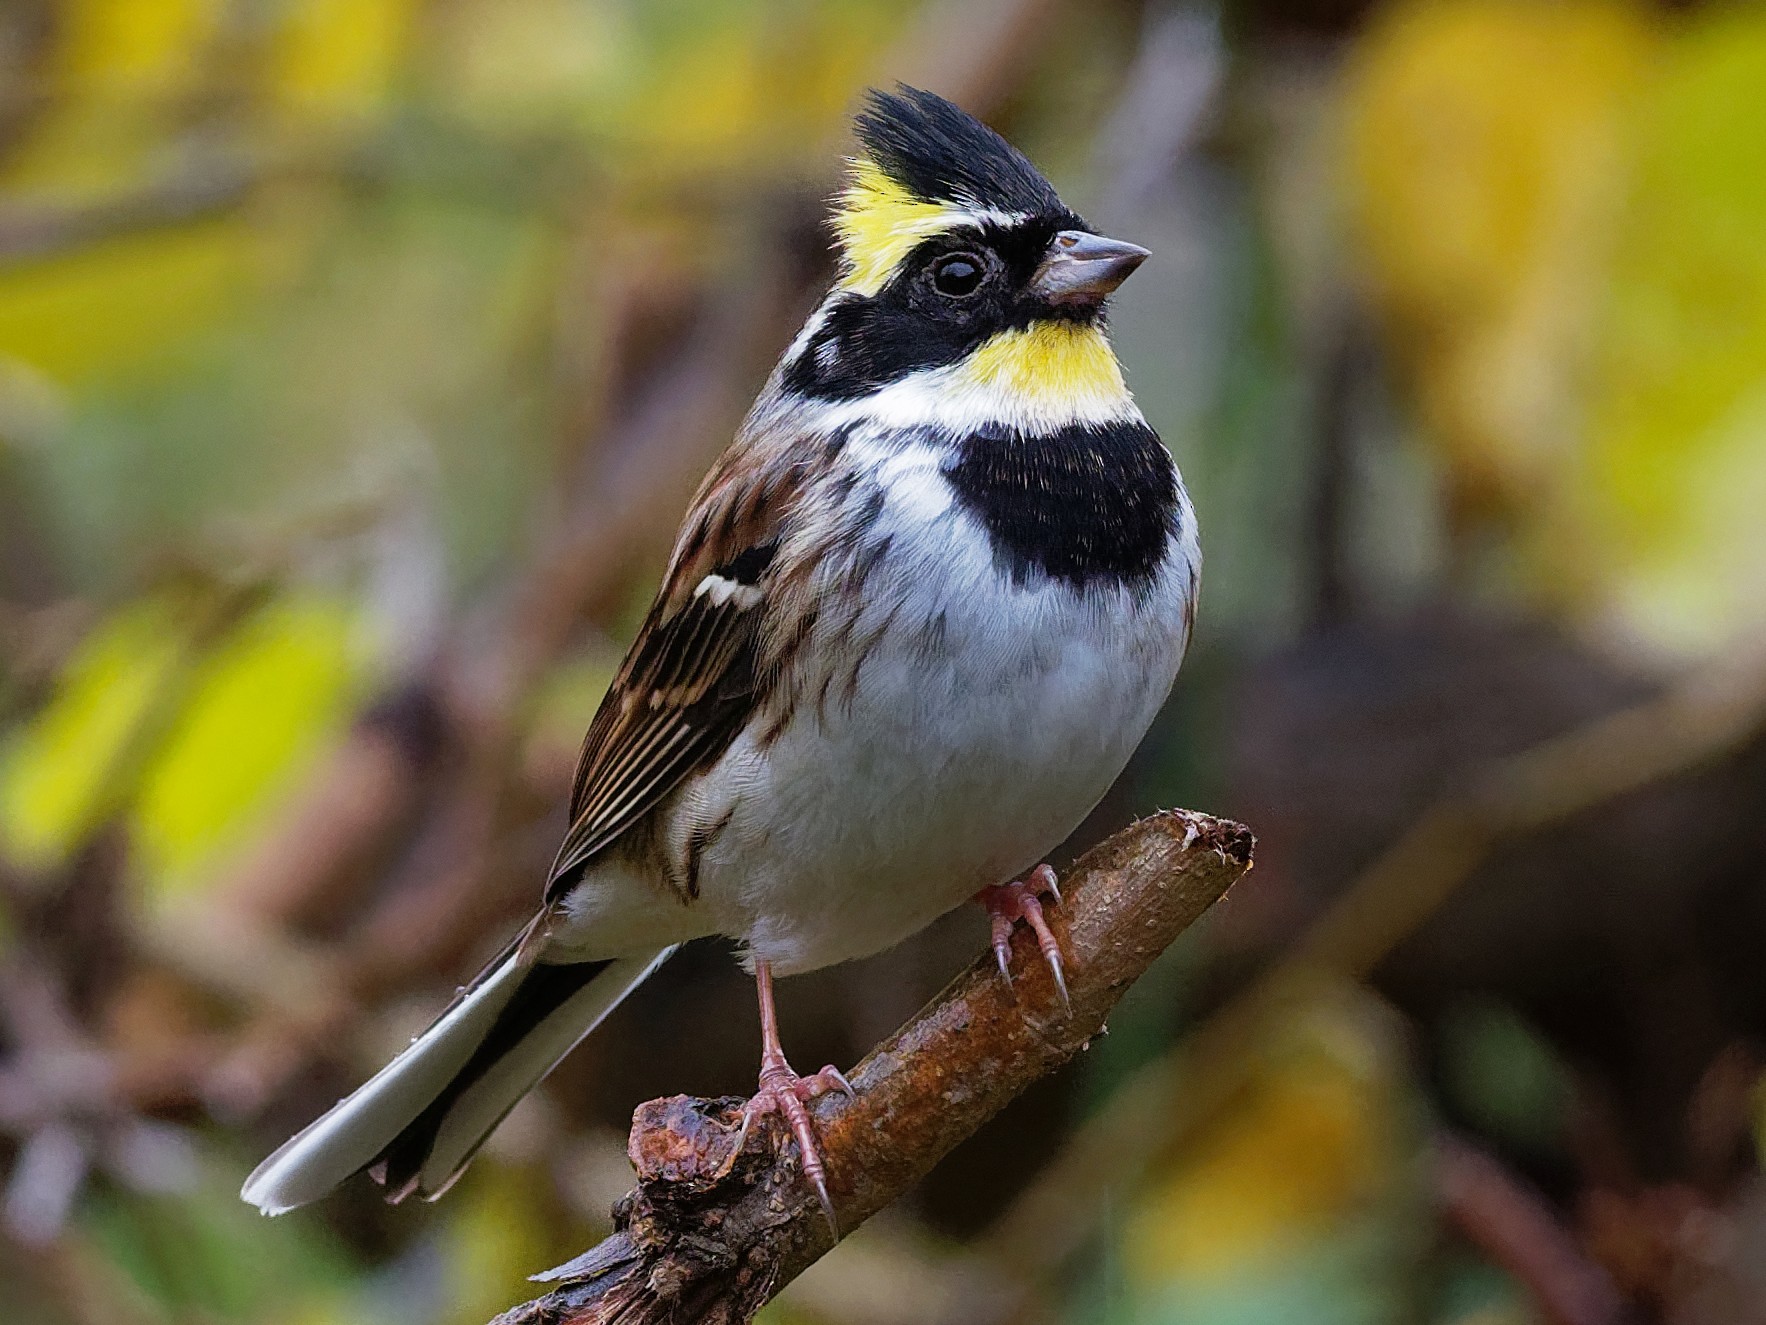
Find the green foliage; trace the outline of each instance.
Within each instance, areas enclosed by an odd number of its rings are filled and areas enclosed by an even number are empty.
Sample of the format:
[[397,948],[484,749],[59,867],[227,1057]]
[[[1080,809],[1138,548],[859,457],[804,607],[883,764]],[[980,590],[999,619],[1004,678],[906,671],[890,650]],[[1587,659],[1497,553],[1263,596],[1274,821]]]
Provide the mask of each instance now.
[[1439,1030],[1441,1070],[1449,1098],[1482,1130],[1526,1154],[1542,1157],[1560,1154],[1567,1140],[1573,1088],[1570,1072],[1546,1040],[1510,1009],[1494,1002],[1468,1001],[1456,1007],[1444,1018]]
[[364,671],[352,611],[336,601],[310,597],[282,599],[250,613],[216,642],[206,638],[200,612],[168,600],[147,600],[125,609],[90,635],[73,659],[52,702],[0,746],[0,845],[13,858],[39,871],[64,859],[84,843],[98,824],[122,808],[140,852],[141,872],[157,905],[204,881],[220,853],[243,844],[279,791],[289,789],[345,726]]
[[93,1193],[84,1206],[81,1222],[92,1242],[134,1286],[151,1318],[169,1323],[189,1320],[318,1322],[326,1317],[294,1308],[302,1300],[317,1302],[343,1295],[357,1271],[336,1243],[314,1221],[288,1220],[277,1226],[277,1237],[267,1238],[261,1215],[241,1205],[226,1174],[216,1174],[196,1192],[148,1196],[112,1188]]

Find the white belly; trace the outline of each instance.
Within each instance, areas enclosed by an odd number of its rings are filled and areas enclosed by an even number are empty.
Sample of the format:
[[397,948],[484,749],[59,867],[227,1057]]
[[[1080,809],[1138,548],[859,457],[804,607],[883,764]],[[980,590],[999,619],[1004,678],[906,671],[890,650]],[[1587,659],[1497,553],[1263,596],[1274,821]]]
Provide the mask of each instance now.
[[[895,626],[867,658],[857,688],[830,695],[812,720],[798,720],[763,754],[756,727],[740,737],[706,795],[729,798],[735,814],[703,860],[703,903],[718,916],[718,931],[738,937],[782,973],[812,969],[890,947],[990,884],[1008,881],[1036,864],[1074,829],[1119,775],[1167,695],[1182,654],[1187,576],[1170,575],[1136,604],[1126,589],[1086,594],[1052,581],[1003,591],[990,563],[964,556],[901,571],[912,580]],[[878,605],[891,600],[879,585]]]

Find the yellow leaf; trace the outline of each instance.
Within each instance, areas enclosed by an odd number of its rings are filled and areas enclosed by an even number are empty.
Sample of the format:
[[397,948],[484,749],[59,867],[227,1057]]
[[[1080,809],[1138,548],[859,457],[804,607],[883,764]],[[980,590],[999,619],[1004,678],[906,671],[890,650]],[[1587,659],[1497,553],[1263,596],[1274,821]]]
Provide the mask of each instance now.
[[1371,1209],[1394,1188],[1402,1137],[1396,1073],[1383,1020],[1369,1005],[1327,1000],[1301,1010],[1270,1043],[1248,1049],[1259,1061],[1231,1106],[1208,1123],[1160,1171],[1129,1217],[1122,1244],[1130,1282],[1143,1289],[1177,1278],[1213,1276],[1264,1260],[1273,1252],[1318,1236]]
[[620,147],[616,164],[640,181],[745,173],[813,151],[824,152],[867,79],[875,76],[874,61],[909,13],[906,6],[854,1],[811,7],[750,3],[704,8],[702,22],[658,24],[646,54],[602,100],[593,125]]
[[1660,78],[1640,108],[1637,180],[1622,218],[1613,261],[1611,297],[1599,312],[1588,394],[1586,450],[1562,487],[1566,507],[1556,555],[1580,557],[1603,607],[1628,634],[1674,652],[1712,649],[1760,625],[1766,608],[1766,371],[1766,118],[1759,113],[1766,80],[1766,14],[1743,8],[1706,17],[1675,42]]
[[62,200],[99,196],[142,178],[180,103],[194,94],[226,7],[225,0],[65,0],[57,6],[57,32],[46,63],[44,112],[27,120],[27,135],[8,154],[2,180],[13,192],[46,194]]
[[594,106],[620,94],[643,57],[629,14],[623,6],[579,0],[503,0],[464,8],[441,32],[440,82],[452,90],[445,108],[484,131],[511,133],[584,128],[591,122]]
[[57,864],[92,831],[97,802],[124,748],[179,663],[189,627],[167,603],[150,601],[123,609],[87,637],[63,671],[53,699],[27,726],[11,735],[0,749],[0,841],[7,855],[36,870]]
[[1350,206],[1366,248],[1373,291],[1414,389],[1431,439],[1443,448],[1457,496],[1475,509],[1502,509],[1529,502],[1574,440],[1574,373],[1602,283],[1615,211],[1625,183],[1627,112],[1645,80],[1659,36],[1638,6],[1594,0],[1541,4],[1528,0],[1414,0],[1386,11],[1353,60],[1344,94]]
[[283,25],[273,38],[266,86],[272,99],[295,123],[320,127],[354,125],[380,110],[404,64],[419,0],[294,0],[284,10]]
[[[52,702],[0,749],[0,846],[19,861],[38,868],[52,866],[83,841],[103,815],[124,812],[151,904],[174,898],[202,881],[225,850],[242,842],[282,790],[289,788],[345,727],[362,668],[353,612],[343,603],[321,598],[290,598],[271,604],[248,617],[200,658],[191,656],[196,623],[190,613],[160,599],[125,608],[89,636],[65,671]],[[120,789],[115,780],[125,751],[138,768]]]
[[216,325],[262,287],[272,265],[273,239],[242,217],[228,217],[173,229],[149,231],[76,250],[55,259],[0,272],[0,356],[8,356],[67,384],[107,378],[161,363],[188,343],[189,338]]
[[290,788],[346,727],[360,671],[354,614],[345,604],[317,597],[280,600],[247,619],[203,661],[201,671],[180,717],[145,776],[133,819],[143,872],[156,899],[174,898],[207,878],[207,869],[228,847],[239,845],[280,793]]
[[227,8],[226,0],[63,0],[56,6],[58,26],[51,77],[64,90],[84,90],[110,96],[173,93],[187,88],[194,78],[200,56]]
[[483,1162],[473,1168],[457,1193],[458,1200],[446,1233],[448,1278],[444,1296],[449,1305],[448,1320],[475,1325],[531,1294],[525,1274],[559,1259],[557,1220],[549,1216],[546,1192],[534,1189],[546,1181],[545,1167]]

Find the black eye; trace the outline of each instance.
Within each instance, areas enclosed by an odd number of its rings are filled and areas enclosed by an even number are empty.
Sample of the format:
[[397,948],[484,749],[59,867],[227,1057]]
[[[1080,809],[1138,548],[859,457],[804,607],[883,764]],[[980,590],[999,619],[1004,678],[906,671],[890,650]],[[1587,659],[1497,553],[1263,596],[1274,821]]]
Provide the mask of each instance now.
[[982,259],[970,253],[955,253],[938,259],[933,269],[932,278],[935,289],[942,294],[952,297],[964,297],[974,293],[981,283],[984,273]]

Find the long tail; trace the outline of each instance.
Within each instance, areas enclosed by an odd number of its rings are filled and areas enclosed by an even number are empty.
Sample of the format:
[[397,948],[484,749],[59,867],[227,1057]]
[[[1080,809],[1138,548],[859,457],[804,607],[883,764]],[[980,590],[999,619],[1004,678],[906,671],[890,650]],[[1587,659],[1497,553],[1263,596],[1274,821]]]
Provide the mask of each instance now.
[[675,951],[671,947],[640,957],[565,965],[536,963],[516,946],[475,981],[464,996],[379,1073],[268,1157],[246,1180],[240,1195],[267,1215],[280,1214],[318,1198],[355,1173],[368,1168],[386,1186],[389,1201],[417,1192],[430,1199],[444,1192],[507,1112],[616,1006]]

